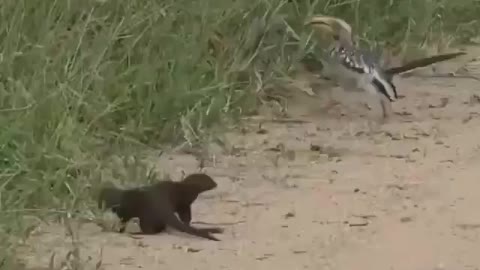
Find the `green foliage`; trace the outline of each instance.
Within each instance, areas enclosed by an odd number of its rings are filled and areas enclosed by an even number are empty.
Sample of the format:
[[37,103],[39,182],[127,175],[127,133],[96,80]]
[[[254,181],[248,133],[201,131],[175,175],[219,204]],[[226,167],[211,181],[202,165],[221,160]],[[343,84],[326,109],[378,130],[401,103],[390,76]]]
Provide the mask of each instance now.
[[[391,0],[349,1],[345,0],[249,1],[219,0],[190,1],[174,0],[158,1],[94,0],[80,1],[4,0],[0,6],[0,157],[0,232],[15,235],[26,235],[29,225],[21,220],[24,215],[45,216],[53,210],[63,213],[91,207],[90,189],[104,179],[105,172],[117,170],[109,158],[140,155],[147,147],[183,141],[195,142],[214,124],[220,124],[239,115],[255,111],[259,92],[275,83],[276,78],[288,75],[288,70],[305,48],[309,33],[303,26],[305,18],[313,14],[328,14],[340,16],[352,24],[364,40],[400,42],[408,38],[408,42],[417,43],[424,39],[427,32],[444,31],[455,33],[463,40],[478,34],[480,7],[479,0]],[[213,53],[209,45],[214,33],[219,33],[221,49]],[[6,246],[11,241],[2,241]]]

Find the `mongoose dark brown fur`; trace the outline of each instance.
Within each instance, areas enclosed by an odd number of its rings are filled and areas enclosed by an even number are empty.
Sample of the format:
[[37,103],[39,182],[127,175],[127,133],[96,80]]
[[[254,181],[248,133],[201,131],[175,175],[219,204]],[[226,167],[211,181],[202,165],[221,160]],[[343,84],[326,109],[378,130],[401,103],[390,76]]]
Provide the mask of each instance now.
[[[100,190],[98,205],[101,210],[103,205],[104,208],[110,209],[118,216],[122,223],[121,228],[119,232],[124,232],[126,224],[129,220],[136,217],[139,218],[140,228],[143,234],[155,234],[164,231],[167,225],[174,228],[179,231],[211,240],[220,241],[210,233],[220,233],[224,230],[220,228],[195,228],[189,225],[192,217],[191,210],[191,205],[196,199],[200,193],[216,188],[217,184],[210,176],[202,173],[189,174],[184,180],[178,182],[168,181],[161,181],[152,185],[136,188],[124,190],[112,187],[106,187]],[[174,214],[177,213],[178,217]]]

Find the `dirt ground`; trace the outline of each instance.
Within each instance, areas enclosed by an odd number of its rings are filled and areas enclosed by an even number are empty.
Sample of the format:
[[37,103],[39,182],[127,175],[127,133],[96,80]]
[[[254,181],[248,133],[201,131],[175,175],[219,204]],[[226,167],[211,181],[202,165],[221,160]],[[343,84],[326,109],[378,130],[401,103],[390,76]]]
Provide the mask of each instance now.
[[[365,269],[373,270],[480,269],[480,162],[480,81],[468,78],[422,77],[417,75],[406,78],[397,77],[398,92],[406,97],[392,104],[396,115],[373,134],[368,134],[364,117],[348,115],[341,117],[334,111],[327,115],[315,112],[315,98],[304,95],[290,103],[291,118],[305,121],[278,122],[264,121],[260,129],[258,117],[244,121],[243,134],[233,133],[226,135],[234,149],[228,153],[214,152],[216,158],[207,164],[205,171],[214,177],[219,184],[216,190],[201,195],[193,207],[193,221],[220,224],[224,229],[220,242],[204,240],[173,232],[153,236],[135,237],[107,232],[92,224],[85,224],[80,231],[80,253],[92,267],[99,262],[101,249],[101,269],[190,269],[203,270],[226,269],[335,269],[342,270]],[[24,259],[31,266],[48,265],[50,253],[55,251],[59,260],[71,246],[65,237],[63,227],[49,226],[30,238],[28,253]],[[170,168],[173,177],[179,179],[181,170],[189,173],[197,170],[198,162],[193,156],[176,154],[159,158],[156,162],[160,169]],[[454,71],[466,57],[437,66],[437,70]]]

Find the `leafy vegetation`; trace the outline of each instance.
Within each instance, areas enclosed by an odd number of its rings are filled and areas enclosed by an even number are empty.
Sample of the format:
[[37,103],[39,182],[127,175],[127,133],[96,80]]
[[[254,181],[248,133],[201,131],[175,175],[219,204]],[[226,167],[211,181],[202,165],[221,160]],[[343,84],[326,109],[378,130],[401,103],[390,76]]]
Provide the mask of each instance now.
[[64,217],[88,212],[92,207],[91,193],[106,177],[121,168],[136,170],[137,163],[130,164],[121,160],[140,159],[145,150],[186,141],[193,144],[205,136],[213,125],[232,123],[241,115],[255,113],[264,89],[275,86],[279,78],[288,76],[290,68],[302,54],[309,40],[309,31],[302,26],[305,18],[313,14],[327,14],[339,16],[352,24],[364,43],[374,47],[388,42],[407,46],[433,40],[441,34],[452,36],[463,42],[479,34],[480,1],[476,0],[372,0],[368,1],[330,0],[273,0],[251,1],[217,0],[191,1],[175,0],[155,1],[99,0],[76,1],[4,0],[0,8],[0,146],[0,238],[2,244],[0,265],[10,270],[16,240],[27,236],[38,220],[48,217]]

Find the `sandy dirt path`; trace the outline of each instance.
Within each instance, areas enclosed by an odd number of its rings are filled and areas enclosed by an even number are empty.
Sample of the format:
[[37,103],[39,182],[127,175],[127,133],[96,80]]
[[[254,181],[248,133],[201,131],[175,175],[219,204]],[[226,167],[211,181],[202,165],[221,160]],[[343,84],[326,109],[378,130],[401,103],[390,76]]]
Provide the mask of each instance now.
[[[219,188],[201,196],[194,206],[194,221],[231,224],[222,226],[225,230],[219,243],[186,236],[176,232],[135,239],[129,236],[103,232],[93,224],[83,225],[80,235],[82,256],[91,258],[92,265],[98,260],[100,248],[103,248],[102,269],[192,269],[203,270],[226,269],[336,269],[340,270],[367,269],[371,270],[480,269],[480,143],[480,82],[472,79],[454,78],[411,78],[397,78],[399,92],[406,97],[394,103],[395,117],[376,134],[368,135],[363,120],[322,115],[305,116],[307,123],[263,123],[263,132],[258,132],[258,122],[254,120],[246,121],[243,135],[231,133],[228,142],[236,147],[234,153],[216,155],[215,162],[209,162],[204,170],[218,180]],[[64,252],[69,245],[59,227],[51,226],[29,240],[30,255],[25,257],[30,265],[47,264],[49,257],[45,252]],[[174,155],[157,161],[158,168],[168,167],[179,178],[179,171],[194,172],[199,164],[192,156]]]

